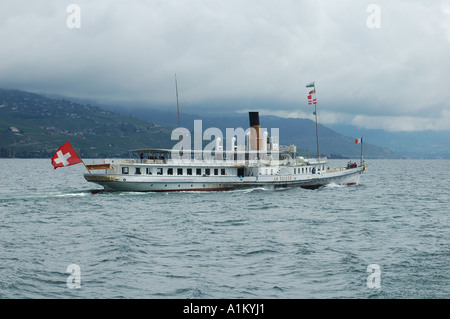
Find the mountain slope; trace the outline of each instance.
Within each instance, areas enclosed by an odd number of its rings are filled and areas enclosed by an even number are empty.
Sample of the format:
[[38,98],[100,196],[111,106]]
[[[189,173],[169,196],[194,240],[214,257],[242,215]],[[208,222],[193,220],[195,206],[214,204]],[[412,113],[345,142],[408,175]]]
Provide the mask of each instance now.
[[[317,155],[315,122],[308,119],[288,118],[284,118],[273,116],[266,116],[260,112],[260,122],[262,128],[266,128],[270,131],[271,128],[279,128],[280,143],[284,145],[294,144],[302,155],[313,156]],[[337,157],[360,158],[361,146],[354,143],[354,139],[360,137],[360,130],[354,129],[357,134],[353,137],[344,136],[325,126],[319,124],[318,128],[319,136],[319,150],[322,155],[333,157]],[[241,127],[245,129],[249,127],[249,120],[247,112],[242,114],[216,115],[203,115],[181,114],[181,126],[193,131],[194,120],[202,119],[203,130],[210,127],[217,127],[225,134],[227,128],[234,128]],[[178,126],[176,110],[170,111],[162,111],[154,109],[144,109],[135,109],[127,110],[128,113],[143,119],[160,123],[165,126],[174,128]],[[381,147],[371,144],[369,139],[365,139],[363,151],[365,158],[398,158],[401,157],[386,147]]]
[[78,104],[64,99],[50,99],[41,95],[15,90],[6,90],[0,89],[0,157],[51,157],[57,148],[69,139],[82,157],[98,157],[117,156],[126,154],[129,149],[152,146],[157,147],[170,147],[174,143],[170,139],[170,130],[157,124],[121,115],[117,113],[101,109],[95,106]]
[[355,128],[357,127],[349,125],[332,125],[331,128],[343,134],[358,130],[357,131],[366,139],[371,141],[375,144],[387,147],[407,158],[450,158],[450,131],[430,131],[402,132],[391,132],[380,130]]

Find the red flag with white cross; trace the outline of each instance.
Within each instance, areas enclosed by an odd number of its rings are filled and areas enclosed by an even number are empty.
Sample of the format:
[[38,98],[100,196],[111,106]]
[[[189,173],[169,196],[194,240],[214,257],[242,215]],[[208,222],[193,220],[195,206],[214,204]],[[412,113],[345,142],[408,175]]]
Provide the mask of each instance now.
[[82,162],[82,161],[79,157],[76,152],[73,148],[69,141],[68,141],[59,148],[55,153],[51,159],[51,162],[55,169],[58,167],[63,167],[77,164]]

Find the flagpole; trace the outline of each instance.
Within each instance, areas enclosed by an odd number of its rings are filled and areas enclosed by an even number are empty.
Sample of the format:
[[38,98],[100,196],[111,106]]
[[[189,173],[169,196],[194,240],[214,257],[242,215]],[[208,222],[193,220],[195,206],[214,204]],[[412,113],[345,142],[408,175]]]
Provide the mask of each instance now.
[[[316,131],[316,138],[317,150],[317,154],[318,164],[320,161],[319,145],[318,136],[318,124],[317,107],[317,100],[316,98],[315,108],[315,113]],[[316,95],[316,92],[315,81],[313,82],[314,86],[314,91]]]
[[363,166],[363,137],[361,137],[361,153],[360,162],[360,166]]
[[68,141],[72,148],[75,152],[76,154],[84,165],[87,170],[88,170],[89,174],[92,174],[88,167],[86,165],[84,161],[80,156],[76,150],[71,144],[70,141]]

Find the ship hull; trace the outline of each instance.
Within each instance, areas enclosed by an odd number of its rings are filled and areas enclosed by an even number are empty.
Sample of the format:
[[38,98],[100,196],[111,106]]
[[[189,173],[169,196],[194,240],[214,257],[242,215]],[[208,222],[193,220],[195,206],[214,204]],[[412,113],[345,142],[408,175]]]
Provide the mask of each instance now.
[[112,175],[100,174],[85,174],[84,176],[87,181],[103,186],[106,191],[158,192],[191,191],[222,191],[261,187],[267,189],[271,189],[300,187],[308,189],[315,189],[333,183],[340,185],[354,185],[359,184],[360,178],[360,174],[364,171],[364,167],[327,172],[320,174],[313,174],[305,177],[288,175],[282,176],[260,177],[234,177],[230,176],[224,177],[201,177],[185,178],[170,177],[161,178],[149,176]]

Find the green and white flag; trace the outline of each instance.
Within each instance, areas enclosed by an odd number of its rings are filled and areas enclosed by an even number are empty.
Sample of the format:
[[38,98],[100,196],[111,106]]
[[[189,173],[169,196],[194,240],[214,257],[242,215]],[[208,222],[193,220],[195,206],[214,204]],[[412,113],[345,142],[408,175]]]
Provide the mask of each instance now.
[[312,87],[315,87],[315,82],[313,82],[308,84],[307,83],[306,88]]

